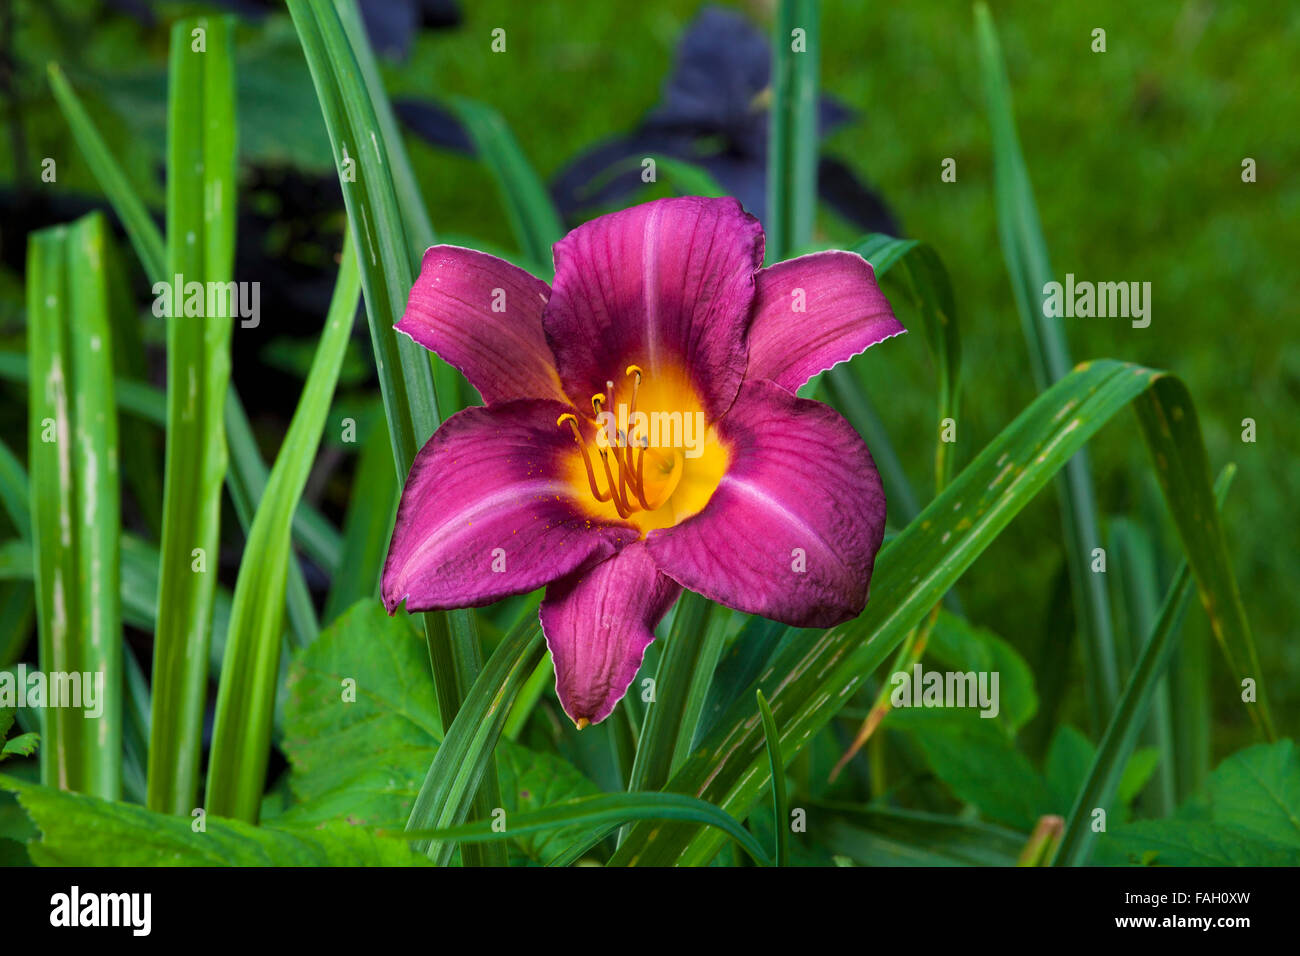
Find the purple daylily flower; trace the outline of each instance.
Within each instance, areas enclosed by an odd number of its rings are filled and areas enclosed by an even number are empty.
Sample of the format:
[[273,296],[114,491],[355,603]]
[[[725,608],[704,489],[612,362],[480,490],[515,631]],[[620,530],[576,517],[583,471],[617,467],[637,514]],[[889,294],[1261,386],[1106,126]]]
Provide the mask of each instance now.
[[403,492],[381,586],[387,609],[432,610],[483,605],[547,585],[539,616],[554,662],[560,703],[579,729],[608,716],[635,676],[658,623],[685,587],[721,604],[798,626],[829,627],[860,614],[885,525],[886,499],[870,453],[856,431],[829,406],[794,395],[811,376],[903,331],[865,260],[849,252],[821,252],[763,268],[763,229],[734,199],[687,197],[650,202],[584,223],[555,245],[553,287],[495,256],[449,245],[429,248],[398,329],[463,372],[487,403],[449,417],[417,455]]

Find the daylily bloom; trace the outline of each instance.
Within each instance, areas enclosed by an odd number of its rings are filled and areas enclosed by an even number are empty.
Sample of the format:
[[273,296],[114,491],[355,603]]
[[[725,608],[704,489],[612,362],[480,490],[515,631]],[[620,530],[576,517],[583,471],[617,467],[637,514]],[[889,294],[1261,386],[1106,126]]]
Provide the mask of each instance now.
[[795,390],[818,373],[902,331],[866,260],[848,252],[823,252],[762,268],[764,238],[760,225],[734,200],[688,197],[655,201],[595,219],[575,229],[554,246],[555,278],[552,287],[499,258],[451,245],[429,248],[398,329],[466,374],[487,403],[449,417],[418,454],[404,488],[381,587],[387,609],[431,610],[478,606],[547,585],[539,616],[554,663],[559,701],[579,729],[608,716],[635,676],[656,626],[685,587],[721,604],[797,626],[829,627],[860,614],[884,527],[887,502],[871,454],[855,430],[829,406],[796,397]]

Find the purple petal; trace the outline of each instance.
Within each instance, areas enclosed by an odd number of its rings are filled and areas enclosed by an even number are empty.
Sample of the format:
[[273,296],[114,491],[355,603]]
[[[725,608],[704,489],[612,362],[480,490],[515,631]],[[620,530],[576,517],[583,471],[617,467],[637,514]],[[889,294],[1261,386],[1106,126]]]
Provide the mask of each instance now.
[[645,543],[659,568],[678,583],[722,604],[798,626],[827,627],[855,617],[865,607],[874,560],[883,538],[887,502],[869,451],[853,428],[828,405],[797,398],[770,381],[746,381],[728,415],[717,425],[721,441],[730,448],[731,466],[703,511],[677,526],[649,533]]
[[396,328],[461,371],[489,405],[524,398],[564,400],[554,360],[543,331],[541,317],[550,289],[545,283],[504,260],[471,249],[442,245],[429,248],[424,254],[421,271],[411,291],[406,312]]
[[556,427],[556,419],[568,407],[551,401],[516,401],[497,406],[469,408],[449,418],[418,453],[403,490],[382,582],[382,597],[390,613],[405,599],[408,610],[417,611],[481,605],[536,588],[609,555],[638,536],[634,528],[595,521],[572,496],[572,486],[565,478],[564,463],[577,452],[569,431]]
[[792,392],[820,372],[850,358],[877,343],[906,331],[894,316],[889,303],[876,282],[873,269],[863,258],[850,252],[834,251],[812,254],[776,264],[758,272],[755,305],[748,338],[749,364],[746,379],[768,379]]
[[587,408],[593,394],[606,391],[606,380],[622,381],[627,364],[638,364],[651,378],[688,370],[706,412],[715,419],[729,407],[743,377],[746,360],[744,338],[754,291],[754,273],[762,263],[763,245],[762,227],[733,200],[688,197],[658,200],[598,218],[576,229],[554,246],[556,273],[552,295],[542,319],[565,388],[576,407]]
[[646,647],[654,640],[654,629],[680,593],[680,586],[658,572],[642,541],[627,546],[609,559],[549,586],[540,610],[540,618],[555,667],[557,693],[564,710],[579,728],[602,721],[622,698],[641,665]]

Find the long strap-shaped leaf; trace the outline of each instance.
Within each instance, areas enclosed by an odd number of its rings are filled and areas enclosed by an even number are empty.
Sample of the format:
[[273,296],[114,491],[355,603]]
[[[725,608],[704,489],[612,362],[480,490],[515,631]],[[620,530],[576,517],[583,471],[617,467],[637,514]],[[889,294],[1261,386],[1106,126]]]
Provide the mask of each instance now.
[[257,821],[268,760],[280,658],[285,593],[288,569],[292,557],[291,520],[315,459],[356,314],[360,290],[356,256],[349,233],[345,241],[336,285],[322,336],[295,413],[254,518],[237,579],[219,688],[207,783],[206,810],[217,815],[253,822]]
[[[401,318],[414,277],[414,250],[397,201],[384,130],[373,107],[380,93],[368,89],[353,46],[335,4],[287,0],[311,72],[331,142],[350,223],[357,239],[363,293],[398,478],[405,480],[417,451],[440,423],[428,353],[392,328]],[[483,665],[472,612],[464,610],[422,616],[444,725],[450,725]],[[489,757],[477,806],[484,814],[500,804],[495,764]],[[505,862],[497,848],[485,855],[495,863]],[[466,854],[466,862],[475,863],[484,857],[476,850]]]
[[[502,731],[511,705],[544,654],[545,648],[538,621],[531,619],[521,623],[504,638],[483,669],[447,730],[415,801],[406,829],[410,831],[421,831],[455,826],[464,821]],[[455,843],[417,838],[417,843],[432,859],[444,865],[450,861]],[[490,811],[479,818],[491,821]]]
[[353,481],[353,490],[343,524],[341,567],[347,571],[333,576],[322,619],[328,624],[358,600],[368,597],[378,598],[380,577],[392,531],[400,489],[393,467],[386,421],[381,419],[371,424],[371,433],[362,440]]
[[684,821],[714,828],[733,840],[760,865],[770,865],[771,861],[755,838],[729,815],[706,802],[680,794],[649,792],[632,792],[590,796],[562,802],[533,812],[519,814],[506,818],[504,829],[499,828],[495,819],[483,820],[457,826],[402,833],[402,837],[433,840],[498,841],[528,834],[583,826],[596,828],[583,842],[571,848],[552,865],[562,865],[574,861],[608,833],[620,825],[640,820],[657,821]]
[[819,0],[779,0],[773,26],[772,98],[769,133],[766,234],[768,261],[780,261],[811,242],[817,207],[818,122],[819,22]]
[[677,605],[670,633],[664,644],[655,673],[653,698],[647,705],[628,782],[628,791],[656,790],[664,786],[689,749],[723,645],[725,618],[707,599],[693,592],[684,591]]
[[[121,796],[122,652],[118,549],[120,533],[117,431],[103,218],[96,213],[68,227],[56,227],[33,234],[29,241],[28,296],[30,460],[34,482],[30,499],[39,628],[39,660],[42,671],[63,676],[81,695],[66,701],[51,700],[41,711],[44,738],[40,751],[43,782],[113,800]],[[62,683],[51,676],[51,692]]]
[[[1204,602],[1215,608],[1225,643],[1235,650],[1251,646],[1249,627],[1226,554],[1196,416],[1185,386],[1169,374],[1123,362],[1103,360],[1082,365],[1025,409],[878,557],[869,604],[860,618],[830,630],[808,643],[790,643],[773,659],[765,676],[750,688],[763,691],[780,723],[783,758],[790,760],[824,726],[997,535],[1102,424],[1136,399],[1147,443]],[[667,790],[699,796],[742,818],[749,813],[769,781],[761,728],[747,699],[740,699],[669,783]],[[614,862],[668,865],[704,863],[717,851],[718,841],[688,826],[667,826],[655,829],[637,827],[616,854]],[[1176,431],[1146,424],[1161,421],[1178,422]],[[1250,705],[1252,714],[1264,705]]]
[[[1071,809],[1054,864],[1077,866],[1086,864],[1095,835],[1091,825],[1093,809],[1107,806],[1114,797],[1125,765],[1129,759],[1161,678],[1167,669],[1176,647],[1176,637],[1191,589],[1191,576],[1188,563],[1184,561],[1176,573],[1153,629],[1144,645],[1115,712],[1098,748],[1087,777]],[[1235,466],[1227,466],[1216,485],[1217,500],[1220,507],[1235,474]]]
[[491,170],[498,183],[512,227],[523,253],[532,262],[544,267],[551,262],[551,248],[563,235],[562,223],[547,190],[500,114],[489,106],[458,96],[450,102],[474,143],[478,153]]
[[[134,251],[151,283],[170,282],[174,276],[167,273],[165,244],[162,235],[112,155],[72,87],[57,66],[50,65],[50,86],[84,157],[119,218],[124,223]],[[227,392],[225,419],[230,458],[226,480],[236,512],[245,530],[265,487],[269,469],[262,460],[246,413],[232,385]],[[341,536],[319,512],[303,502],[294,518],[295,536],[307,555],[333,573],[341,563]],[[166,426],[166,401],[162,393],[141,382],[119,381],[119,404],[122,410],[160,425]],[[307,589],[296,563],[291,569],[290,616],[301,644],[311,639],[317,628],[310,600],[301,600]],[[13,377],[19,370],[10,366],[7,355],[0,359],[0,376]]]
[[[1059,320],[1044,315],[1041,292],[1053,276],[1031,185],[1014,124],[1008,81],[995,30],[986,5],[977,3],[975,17],[992,131],[995,171],[995,194],[1000,238],[1027,343],[1035,381],[1040,392],[1070,372],[1069,347]],[[1064,468],[1059,487],[1068,574],[1088,672],[1086,686],[1094,726],[1099,730],[1114,707],[1120,690],[1109,598],[1103,576],[1091,573],[1089,566],[1093,550],[1102,545],[1088,457],[1083,450]]]
[[[370,96],[380,134],[387,155],[400,210],[413,251],[418,252],[434,244],[437,238],[405,147],[395,113],[383,87],[378,65],[356,0],[333,0],[360,69],[361,79]],[[428,353],[440,412],[445,418],[469,403],[472,390],[461,374],[433,353]]]
[[[198,788],[210,618],[217,579],[221,493],[228,463],[223,420],[230,364],[229,345],[232,321],[229,316],[177,315],[167,319],[168,417],[158,611],[154,650],[151,738],[148,777],[148,804],[151,809],[189,815]],[[184,283],[230,282],[233,269],[236,189],[235,94],[229,22],[205,18],[177,21],[172,30],[169,95],[166,274]]]
[[787,798],[784,768],[785,763],[782,757],[777,726],[769,705],[759,689],[756,693],[757,704],[762,718],[768,754],[772,784],[774,819],[774,831],[776,835],[775,861],[777,866],[782,867],[786,866],[788,861],[789,823],[787,816]]

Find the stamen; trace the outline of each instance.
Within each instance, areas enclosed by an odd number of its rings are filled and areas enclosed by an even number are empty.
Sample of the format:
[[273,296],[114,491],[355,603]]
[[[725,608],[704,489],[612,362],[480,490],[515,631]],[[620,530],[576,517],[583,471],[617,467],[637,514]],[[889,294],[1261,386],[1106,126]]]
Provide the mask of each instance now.
[[[598,449],[604,466],[606,476],[610,486],[613,501],[620,517],[625,519],[630,516],[631,510],[626,504],[620,495],[613,492],[615,485],[611,469],[609,463],[607,452],[603,449]],[[622,470],[619,475],[623,475]]]
[[[640,366],[633,364],[626,367],[625,376],[632,378],[631,397],[626,409],[627,425],[620,429],[621,420],[612,427],[598,423],[600,418],[618,407],[620,419],[624,413],[615,398],[615,382],[606,381],[606,391],[593,394],[590,399],[597,429],[604,428],[610,441],[595,443],[605,475],[607,490],[602,491],[577,414],[563,413],[557,420],[558,427],[568,423],[583,458],[583,463],[591,492],[597,502],[612,502],[619,517],[625,520],[640,511],[654,511],[666,505],[681,477],[682,460],[679,453],[657,451],[651,455],[651,485],[647,485],[646,460],[650,447],[650,434],[641,434],[641,424],[634,424],[640,387],[646,375]],[[611,465],[608,445],[613,445],[613,461]],[[624,400],[620,392],[618,401]]]
[[[602,493],[599,489],[591,462],[575,415],[571,413],[563,413],[556,421],[557,426],[561,426],[567,421],[572,431],[575,441],[581,452],[591,492],[598,502],[604,502],[610,500],[612,493],[608,494]],[[612,490],[613,484],[611,479],[610,486]],[[606,468],[608,474],[608,466]]]
[[[626,368],[625,375],[635,375],[628,415],[629,424],[634,419],[639,388],[643,374],[642,369],[633,363]],[[633,464],[633,459],[631,447],[625,447],[624,458],[626,466],[629,471],[634,471]],[[629,433],[629,443],[632,436]]]
[[[648,437],[642,439],[643,443],[640,447],[637,457],[635,469],[630,469],[636,480],[632,485],[638,501],[644,510],[652,510],[648,502],[644,489],[644,466],[645,452],[648,445]],[[631,462],[631,452],[629,448],[629,466]]]

